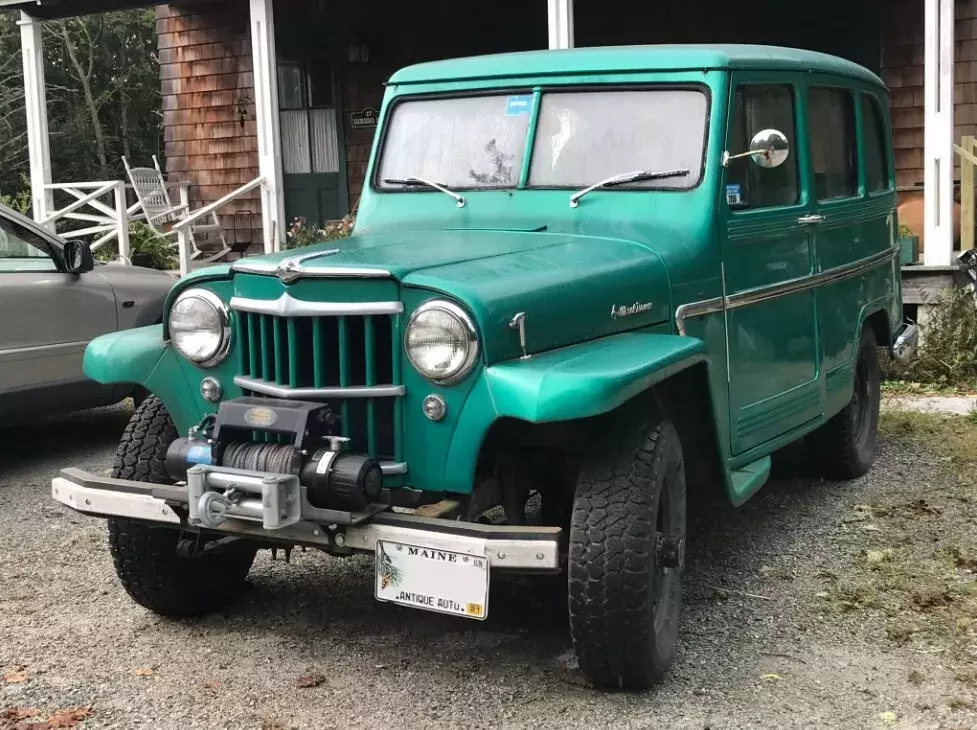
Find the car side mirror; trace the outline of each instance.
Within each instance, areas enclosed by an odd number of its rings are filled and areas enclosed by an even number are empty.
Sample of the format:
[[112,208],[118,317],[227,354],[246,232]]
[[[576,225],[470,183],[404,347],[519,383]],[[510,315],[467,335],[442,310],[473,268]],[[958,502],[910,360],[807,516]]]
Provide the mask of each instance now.
[[786,161],[789,155],[789,143],[786,136],[777,129],[767,129],[759,132],[752,138],[749,151],[733,155],[727,151],[723,153],[722,166],[727,168],[729,161],[749,156],[755,164],[762,168],[769,169],[778,167]]
[[77,240],[68,240],[63,247],[63,252],[65,268],[68,273],[77,274],[82,274],[93,270],[95,266],[94,258],[89,244],[83,241]]

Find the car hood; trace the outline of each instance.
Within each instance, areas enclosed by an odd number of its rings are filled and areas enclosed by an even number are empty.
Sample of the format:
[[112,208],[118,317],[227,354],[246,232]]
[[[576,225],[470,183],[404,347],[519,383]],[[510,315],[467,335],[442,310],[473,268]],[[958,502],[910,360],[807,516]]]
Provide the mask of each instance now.
[[362,269],[386,271],[403,285],[441,292],[462,302],[473,314],[482,331],[486,357],[490,363],[521,355],[518,333],[508,326],[514,314],[525,312],[527,351],[533,353],[669,320],[671,311],[669,281],[664,263],[651,247],[630,240],[532,231],[452,230],[423,232],[370,234],[263,257],[252,257],[241,263],[244,269],[272,272],[287,259],[300,259],[302,269],[312,273],[328,268],[340,277],[345,269],[353,276]]

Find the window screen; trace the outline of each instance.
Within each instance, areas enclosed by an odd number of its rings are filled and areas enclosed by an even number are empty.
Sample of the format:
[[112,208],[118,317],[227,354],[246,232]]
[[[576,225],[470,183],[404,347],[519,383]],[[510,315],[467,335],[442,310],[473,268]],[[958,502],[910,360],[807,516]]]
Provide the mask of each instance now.
[[811,88],[809,95],[809,122],[816,195],[819,201],[853,197],[857,194],[857,163],[853,95],[847,90],[828,88]]
[[880,107],[876,98],[867,94],[862,96],[862,110],[866,187],[868,192],[877,192],[891,189],[885,128]]
[[734,99],[730,153],[738,154],[749,150],[751,140],[757,132],[767,129],[777,129],[787,137],[789,145],[788,159],[777,168],[761,168],[748,157],[731,160],[728,165],[726,195],[730,207],[736,209],[753,209],[796,204],[799,198],[798,184],[794,97],[790,87],[779,85],[749,85],[738,87]]

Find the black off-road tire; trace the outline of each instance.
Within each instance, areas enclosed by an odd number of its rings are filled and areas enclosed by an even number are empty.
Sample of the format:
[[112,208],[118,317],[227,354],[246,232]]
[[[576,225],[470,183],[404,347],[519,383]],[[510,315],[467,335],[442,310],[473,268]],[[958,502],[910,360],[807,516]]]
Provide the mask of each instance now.
[[[568,575],[570,632],[579,665],[588,681],[604,688],[644,689],[661,679],[674,659],[677,647],[686,524],[686,485],[681,441],[671,422],[654,418],[637,423],[622,422],[610,436],[600,454],[584,463],[577,484],[571,523]],[[658,534],[679,541],[678,567],[662,568],[658,548]]]
[[845,480],[857,478],[868,472],[875,460],[881,394],[879,356],[874,333],[868,325],[862,330],[856,358],[852,399],[846,407],[808,437],[812,459],[821,473],[830,479]]
[[[110,550],[119,580],[134,601],[158,614],[173,617],[197,615],[216,609],[236,598],[242,589],[255,556],[254,550],[220,553],[189,558],[179,556],[176,551],[180,530],[125,518],[110,518],[108,524]],[[112,477],[162,484],[172,484],[165,468],[165,455],[168,447],[177,437],[176,428],[161,401],[150,394],[136,410],[122,437],[112,472]]]

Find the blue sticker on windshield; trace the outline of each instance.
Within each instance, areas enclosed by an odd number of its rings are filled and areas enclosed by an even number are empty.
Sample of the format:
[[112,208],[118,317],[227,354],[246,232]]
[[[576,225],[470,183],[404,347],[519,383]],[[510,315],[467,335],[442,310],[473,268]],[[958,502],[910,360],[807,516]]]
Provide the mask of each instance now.
[[529,95],[524,95],[520,96],[511,96],[507,98],[505,112],[506,116],[517,116],[527,114],[531,108],[533,96]]
[[728,205],[733,206],[742,204],[741,186],[738,184],[728,184],[726,187],[726,196]]

